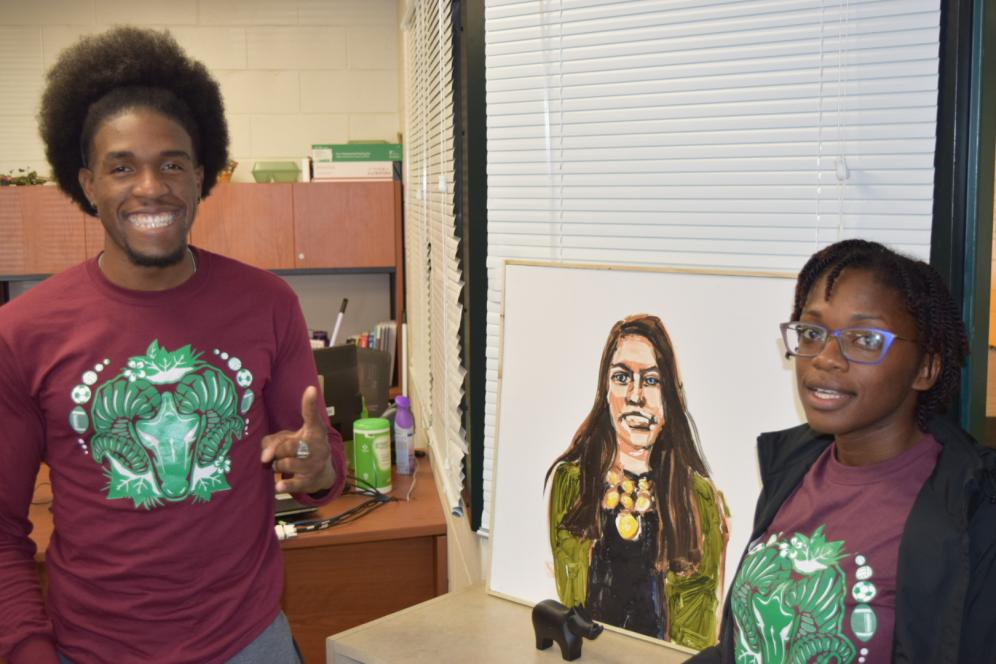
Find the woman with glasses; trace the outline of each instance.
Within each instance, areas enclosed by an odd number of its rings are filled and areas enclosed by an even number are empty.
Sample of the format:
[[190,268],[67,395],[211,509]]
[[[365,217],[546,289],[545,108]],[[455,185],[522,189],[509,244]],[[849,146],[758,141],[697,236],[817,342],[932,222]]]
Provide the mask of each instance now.
[[728,529],[721,494],[714,488],[697,444],[694,425],[687,408],[672,344],[661,320],[653,316],[636,315],[615,323],[602,352],[595,401],[567,451],[554,461],[547,473],[547,481],[552,476],[550,502],[550,534],[559,600],[568,606],[582,604],[595,620],[698,649],[716,643],[719,599]]
[[780,326],[788,355],[795,358],[798,391],[809,425],[759,436],[758,445],[762,485],[751,540],[727,597],[719,645],[702,652],[691,661],[772,664],[786,662],[856,662],[862,664],[893,662],[996,662],[996,451],[979,446],[966,432],[938,415],[956,392],[968,344],[957,307],[934,269],[870,241],[848,240],[824,248],[809,260],[798,277],[792,320]]

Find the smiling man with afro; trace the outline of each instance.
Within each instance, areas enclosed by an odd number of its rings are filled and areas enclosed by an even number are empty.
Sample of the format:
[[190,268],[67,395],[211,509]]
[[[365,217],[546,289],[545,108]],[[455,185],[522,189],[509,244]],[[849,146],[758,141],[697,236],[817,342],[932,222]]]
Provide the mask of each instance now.
[[[304,318],[294,291],[273,274],[187,244],[199,203],[212,190],[227,159],[228,136],[220,87],[202,64],[189,58],[168,33],[121,26],[83,39],[62,53],[50,72],[41,103],[40,129],[58,186],[86,213],[100,219],[106,238],[100,254],[47,280],[0,308],[0,605],[0,656],[12,664],[299,662],[299,657],[280,603],[283,580],[282,554],[273,530],[274,491],[288,492],[313,505],[340,494],[345,476],[341,437],[327,423]],[[54,530],[45,555],[48,586],[44,599],[36,568],[28,511],[41,462],[50,468]]]
[[47,76],[48,84],[41,102],[40,129],[54,177],[61,188],[89,214],[94,212],[78,181],[78,171],[88,165],[95,130],[104,120],[130,108],[147,106],[179,123],[192,139],[198,163],[204,168],[203,197],[210,192],[228,159],[228,133],[220,89],[203,64],[189,58],[169,34],[130,27],[123,27],[106,33],[87,37],[65,50]]

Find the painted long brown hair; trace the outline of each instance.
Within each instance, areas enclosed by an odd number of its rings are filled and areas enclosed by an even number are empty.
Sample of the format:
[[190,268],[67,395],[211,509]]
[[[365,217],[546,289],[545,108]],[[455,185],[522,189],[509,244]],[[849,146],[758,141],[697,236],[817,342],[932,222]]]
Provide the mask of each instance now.
[[606,475],[612,466],[617,452],[616,433],[612,423],[607,400],[609,366],[620,340],[623,336],[638,336],[647,339],[654,348],[657,366],[661,373],[660,385],[666,420],[650,453],[649,466],[653,478],[658,517],[660,521],[658,568],[663,572],[689,573],[697,569],[702,557],[703,535],[694,492],[693,472],[708,478],[708,471],[699,451],[694,423],[686,408],[683,388],[670,339],[662,322],[655,316],[639,314],[617,322],[610,331],[600,362],[598,387],[592,409],[575,434],[569,448],[553,462],[546,474],[545,484],[559,463],[576,463],[580,469],[581,492],[577,503],[565,515],[562,526],[574,535],[596,540],[601,536],[599,513]]

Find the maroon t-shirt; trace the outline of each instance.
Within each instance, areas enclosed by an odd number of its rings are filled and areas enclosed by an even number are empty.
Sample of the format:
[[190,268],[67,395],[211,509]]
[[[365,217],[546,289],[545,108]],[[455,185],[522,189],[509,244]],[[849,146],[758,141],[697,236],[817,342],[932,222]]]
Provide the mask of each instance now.
[[[197,251],[198,271],[182,285],[165,291],[135,293],[109,283],[93,259],[53,277],[0,309],[0,654],[14,651],[13,661],[35,661],[24,650],[43,640],[54,640],[65,655],[78,664],[158,661],[194,664],[226,661],[266,629],[279,610],[283,569],[273,528],[274,476],[260,461],[262,437],[269,432],[301,426],[301,392],[318,381],[305,323],[294,292],[276,276],[205,251]],[[48,462],[52,486],[54,531],[46,556],[49,583],[46,612],[43,608],[26,517],[36,474],[41,460]],[[339,480],[331,495],[341,491],[344,464],[340,437],[331,431],[332,459]]]
[[941,447],[932,436],[926,435],[918,444],[896,457],[875,465],[855,467],[838,463],[833,444],[817,460],[793,495],[784,503],[766,533],[752,544],[731,589],[737,661],[771,664],[799,657],[799,661],[824,661],[820,656],[833,656],[832,661],[871,664],[891,662],[895,614],[896,576],[900,540],[915,498],[935,466]]

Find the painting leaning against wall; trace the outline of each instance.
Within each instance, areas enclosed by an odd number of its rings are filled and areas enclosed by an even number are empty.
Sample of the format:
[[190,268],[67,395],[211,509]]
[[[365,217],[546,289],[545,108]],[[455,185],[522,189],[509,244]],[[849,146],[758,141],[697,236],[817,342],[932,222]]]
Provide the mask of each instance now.
[[504,267],[496,377],[495,432],[488,591],[495,596],[532,605],[549,598],[570,605],[582,604],[609,630],[653,642],[668,650],[690,653],[712,644],[717,637],[718,612],[729,591],[740,555],[751,539],[751,514],[760,490],[754,439],[758,432],[784,429],[802,422],[794,375],[777,328],[794,293],[794,275],[601,265],[573,265],[508,260]]
[[582,605],[598,621],[699,650],[715,642],[726,546],[729,538],[728,515],[722,496],[712,482],[697,440],[697,430],[687,405],[673,346],[663,322],[655,316],[640,314],[627,317],[613,325],[602,352],[593,405],[568,447],[548,468],[544,482],[549,488],[549,533],[557,595],[566,606]]

